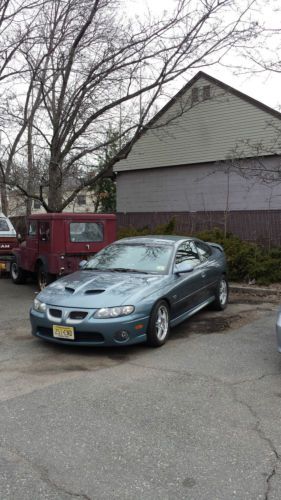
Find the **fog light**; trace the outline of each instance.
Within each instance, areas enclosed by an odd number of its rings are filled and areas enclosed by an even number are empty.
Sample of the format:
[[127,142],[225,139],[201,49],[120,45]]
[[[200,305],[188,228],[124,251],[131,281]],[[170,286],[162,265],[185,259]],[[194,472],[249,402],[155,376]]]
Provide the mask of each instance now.
[[122,331],[119,331],[115,334],[114,339],[119,342],[124,342],[128,340],[129,338],[129,332],[125,330],[120,330]]

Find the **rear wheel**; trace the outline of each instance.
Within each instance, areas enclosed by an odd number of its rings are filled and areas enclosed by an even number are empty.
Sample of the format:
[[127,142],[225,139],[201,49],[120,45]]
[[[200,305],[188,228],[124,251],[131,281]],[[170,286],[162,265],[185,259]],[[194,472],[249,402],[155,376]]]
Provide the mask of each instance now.
[[229,294],[228,282],[226,276],[222,276],[217,286],[217,288],[215,294],[215,300],[213,303],[213,308],[217,310],[223,310],[226,308],[228,301],[228,292]]
[[163,345],[166,341],[169,335],[170,329],[170,313],[168,305],[163,299],[155,304],[151,313],[148,329],[147,337],[147,341],[148,345],[155,347],[159,347]]
[[26,281],[27,275],[25,271],[20,267],[18,265],[16,261],[15,260],[11,262],[10,275],[13,282],[13,283],[18,284],[24,284]]
[[53,281],[54,281],[55,277],[51,274],[46,271],[42,263],[38,266],[37,273],[37,281],[38,287],[41,291],[42,290]]

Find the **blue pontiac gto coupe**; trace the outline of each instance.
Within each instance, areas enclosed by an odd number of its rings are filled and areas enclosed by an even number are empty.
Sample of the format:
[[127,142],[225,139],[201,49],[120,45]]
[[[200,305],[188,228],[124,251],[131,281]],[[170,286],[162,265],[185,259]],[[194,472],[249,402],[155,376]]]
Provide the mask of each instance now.
[[81,270],[58,280],[48,286],[37,295],[30,312],[33,335],[48,341],[65,344],[103,346],[126,345],[144,342],[155,347],[163,345],[169,336],[170,328],[180,323],[207,305],[212,303],[215,309],[222,310],[226,307],[228,299],[227,273],[225,256],[221,246],[214,243],[206,243],[197,239],[178,236],[147,236],[122,239],[106,247],[87,262],[83,263]]

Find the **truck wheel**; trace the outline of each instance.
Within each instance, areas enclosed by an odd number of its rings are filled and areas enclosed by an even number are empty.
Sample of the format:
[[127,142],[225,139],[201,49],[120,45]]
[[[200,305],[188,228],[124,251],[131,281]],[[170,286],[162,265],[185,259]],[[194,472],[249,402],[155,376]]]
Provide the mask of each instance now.
[[13,282],[13,283],[18,284],[24,284],[26,281],[27,275],[25,271],[20,267],[18,265],[16,261],[12,261],[10,271],[10,275]]
[[41,291],[42,290],[53,281],[54,281],[55,277],[51,274],[47,272],[42,264],[40,265],[39,266],[37,272],[37,281],[38,287],[40,290]]

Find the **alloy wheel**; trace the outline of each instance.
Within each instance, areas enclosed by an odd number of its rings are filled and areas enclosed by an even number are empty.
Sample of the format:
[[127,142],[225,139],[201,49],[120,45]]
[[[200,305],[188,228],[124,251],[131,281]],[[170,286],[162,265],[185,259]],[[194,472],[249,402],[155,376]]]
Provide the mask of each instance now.
[[168,332],[169,328],[169,314],[166,306],[165,305],[161,305],[158,309],[156,317],[155,325],[156,331],[156,335],[159,341],[163,341],[165,338]]

